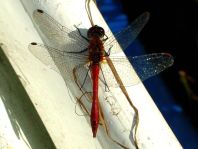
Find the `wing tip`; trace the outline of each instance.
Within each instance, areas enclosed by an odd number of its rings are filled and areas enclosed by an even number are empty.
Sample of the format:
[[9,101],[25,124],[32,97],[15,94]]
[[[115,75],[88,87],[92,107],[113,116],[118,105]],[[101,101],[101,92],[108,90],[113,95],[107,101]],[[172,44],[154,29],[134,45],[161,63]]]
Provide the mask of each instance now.
[[30,45],[39,45],[35,42],[31,42]]
[[141,16],[144,18],[142,19],[148,21],[150,18],[150,12],[149,11],[145,11]]
[[44,14],[44,11],[40,9],[35,9],[33,12],[33,16],[36,16]]
[[40,13],[44,13],[44,11],[40,9],[36,9],[37,12]]
[[35,8],[34,13],[40,13],[40,14],[44,13],[44,11],[40,9],[36,9]]
[[169,53],[163,53],[163,54],[167,60],[168,62],[169,60],[169,64],[168,67],[172,66],[174,63],[174,57]]
[[39,44],[35,42],[30,42],[32,43],[29,43],[28,48],[31,52],[32,47],[37,46]]

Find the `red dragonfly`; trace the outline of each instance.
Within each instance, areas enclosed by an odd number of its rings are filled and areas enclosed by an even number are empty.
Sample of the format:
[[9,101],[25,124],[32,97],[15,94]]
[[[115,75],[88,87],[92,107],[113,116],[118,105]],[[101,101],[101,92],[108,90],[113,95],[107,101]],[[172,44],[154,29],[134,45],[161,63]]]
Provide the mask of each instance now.
[[[74,80],[73,70],[76,69],[76,76],[80,85],[83,90],[92,90],[91,126],[92,126],[93,137],[96,137],[99,121],[99,107],[98,90],[99,82],[104,85],[105,88],[114,87],[118,87],[119,85],[107,63],[105,63],[105,58],[110,58],[114,65],[124,85],[129,86],[133,85],[148,78],[157,74],[173,64],[173,58],[170,54],[164,53],[157,53],[126,58],[125,56],[115,56],[115,53],[123,52],[116,46],[121,46],[124,50],[131,44],[148,21],[149,15],[148,13],[144,13],[137,18],[132,24],[122,31],[113,36],[111,34],[107,35],[102,27],[95,25],[88,29],[87,33],[87,37],[82,34],[80,29],[75,26],[77,30],[73,31],[68,28],[63,26],[42,10],[35,10],[33,13],[33,19],[38,27],[47,45],[40,44],[34,42],[29,45],[29,49],[32,53],[35,56],[42,62],[61,74],[65,78],[70,82]],[[128,60],[131,62],[139,77],[136,78],[132,77],[132,72],[130,67],[132,67]]]

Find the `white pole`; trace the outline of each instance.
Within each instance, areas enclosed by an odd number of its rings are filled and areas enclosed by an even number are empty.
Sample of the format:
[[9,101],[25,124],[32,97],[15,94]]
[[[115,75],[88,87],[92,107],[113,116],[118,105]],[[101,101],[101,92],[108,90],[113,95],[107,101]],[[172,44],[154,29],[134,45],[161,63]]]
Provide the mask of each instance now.
[[[79,106],[76,106],[76,97],[80,97],[79,89],[73,84],[72,88],[67,88],[64,80],[60,75],[44,65],[29,52],[28,47],[29,43],[34,42],[42,42],[40,37],[32,22],[31,17],[34,10],[41,9],[48,13],[52,17],[64,26],[68,26],[74,29],[72,25],[77,25],[81,23],[87,29],[91,26],[85,10],[85,0],[28,0],[3,0],[0,6],[0,42],[3,43],[3,50],[8,58],[29,97],[49,134],[47,141],[37,143],[37,148],[42,148],[46,144],[53,144],[59,149],[72,148],[70,149],[81,148],[106,148],[110,149],[121,148],[118,143],[129,148],[135,148],[131,135],[134,112],[132,108],[128,103],[125,97],[119,89],[112,90],[112,96],[106,100],[100,97],[100,103],[108,126],[109,132],[113,138],[117,143],[113,142],[106,134],[104,128],[100,126],[96,139],[93,138],[90,125],[89,116],[80,116],[75,113],[75,109],[80,112]],[[138,128],[137,136],[139,148],[156,149],[162,148],[177,149],[182,148],[166,123],[142,84],[130,87],[127,88],[130,98],[139,111],[139,116],[140,120]],[[43,130],[36,127],[31,126],[29,132],[30,136],[35,132],[39,132],[33,137],[29,137],[22,126],[18,126],[21,133],[17,136],[11,124],[11,120],[8,113],[6,115],[6,104],[1,102],[2,117],[4,122],[0,130],[5,142],[7,139],[7,144],[13,148],[28,148],[33,146],[32,139],[40,138],[39,133]],[[101,15],[93,3],[90,4],[91,10],[94,23],[103,27],[106,31],[108,28]],[[37,121],[30,117],[23,117],[21,119],[17,117],[17,121],[30,122],[36,125]],[[112,114],[112,101],[119,111],[117,115]],[[15,93],[12,98],[20,99],[21,97]],[[23,108],[19,105],[10,107],[13,108]],[[103,97],[104,92],[100,92],[100,96]],[[1,84],[1,90],[5,87]],[[12,94],[11,91],[8,90],[8,94]],[[4,101],[2,94],[1,96],[2,101]],[[27,112],[28,108],[22,112]]]

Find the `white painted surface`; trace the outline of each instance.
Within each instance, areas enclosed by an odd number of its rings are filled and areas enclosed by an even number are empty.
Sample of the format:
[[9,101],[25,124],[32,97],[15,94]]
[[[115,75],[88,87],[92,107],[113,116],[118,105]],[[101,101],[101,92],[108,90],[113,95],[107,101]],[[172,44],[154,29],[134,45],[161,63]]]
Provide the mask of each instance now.
[[[54,143],[58,149],[92,148],[121,148],[107,137],[102,127],[99,127],[97,139],[93,139],[90,125],[89,116],[78,116],[75,112],[75,106],[79,112],[81,110],[76,106],[75,99],[72,95],[80,97],[80,93],[74,83],[70,85],[70,91],[74,94],[70,95],[68,89],[62,77],[57,73],[45,66],[28,51],[28,44],[34,41],[37,42],[41,42],[39,35],[35,29],[30,17],[35,9],[41,9],[45,11],[56,20],[58,20],[62,25],[71,26],[81,23],[87,28],[89,28],[90,24],[85,11],[85,4],[84,0],[28,0],[2,0],[0,8],[0,42],[8,47],[3,49],[20,79],[24,87],[31,99]],[[127,88],[131,98],[138,109],[140,114],[140,120],[137,137],[139,142],[140,148],[149,149],[157,149],[161,148],[178,149],[182,148],[152,101],[152,100],[142,84]],[[113,90],[114,98],[108,100],[108,102],[103,99],[100,100],[105,115],[108,119],[110,132],[119,142],[128,147],[133,148],[132,141],[129,137],[134,113],[132,109],[125,98],[122,94],[119,89]],[[4,133],[4,137],[12,148],[27,148],[26,144],[15,136],[10,126],[8,118],[1,102],[1,109],[2,113],[5,113],[2,117],[7,128],[1,127],[1,132]],[[94,23],[104,27],[106,29],[108,28],[94,5],[93,4],[92,14],[94,17]],[[111,114],[112,107],[109,106],[109,102],[114,102],[117,107],[120,111],[117,116]],[[14,143],[20,144],[20,147]]]

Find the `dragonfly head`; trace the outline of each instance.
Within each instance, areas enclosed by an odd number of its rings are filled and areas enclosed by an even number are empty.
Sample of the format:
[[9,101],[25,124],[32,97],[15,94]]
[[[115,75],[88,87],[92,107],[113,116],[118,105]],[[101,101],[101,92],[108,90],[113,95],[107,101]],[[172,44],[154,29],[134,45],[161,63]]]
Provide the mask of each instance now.
[[87,37],[90,38],[96,37],[103,38],[105,34],[105,32],[103,28],[99,26],[95,25],[90,28],[89,29],[87,33]]

